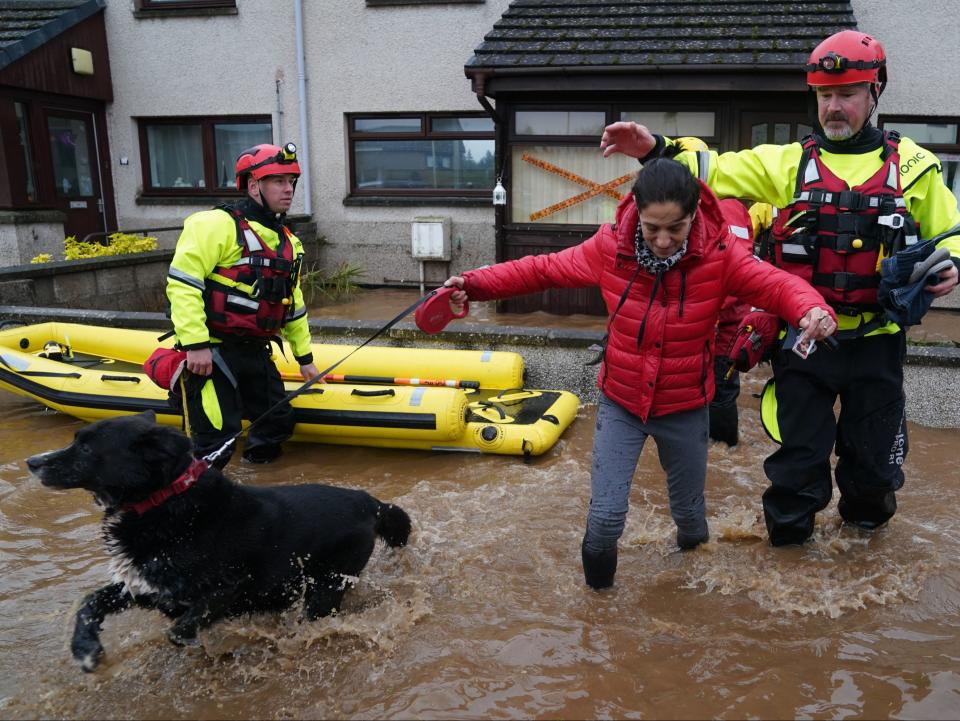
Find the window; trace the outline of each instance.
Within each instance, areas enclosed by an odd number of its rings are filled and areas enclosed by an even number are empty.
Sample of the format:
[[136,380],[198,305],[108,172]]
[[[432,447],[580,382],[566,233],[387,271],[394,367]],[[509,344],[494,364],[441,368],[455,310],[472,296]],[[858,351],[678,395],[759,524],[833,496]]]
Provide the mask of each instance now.
[[916,142],[935,154],[941,163],[944,182],[960,201],[960,118],[894,118],[886,117],[880,119],[879,126],[886,130],[894,130]]
[[236,159],[242,151],[256,144],[273,142],[271,122],[269,118],[183,118],[139,119],[140,146],[143,171],[143,195],[220,195],[236,191],[234,170]]
[[513,179],[510,197],[511,218],[513,223],[562,224],[578,224],[595,226],[612,218],[616,207],[623,195],[629,192],[639,166],[635,159],[618,153],[605,160],[598,149],[599,135],[597,141],[586,147],[540,143],[517,143],[512,145],[511,175]]
[[519,107],[513,112],[510,137],[509,210],[510,223],[521,224],[595,226],[613,217],[616,205],[629,191],[639,167],[635,159],[619,154],[604,158],[597,148],[605,126],[615,120],[630,120],[646,125],[654,132],[673,137],[696,136],[716,148],[720,137],[716,112],[712,110],[691,110],[672,111],[595,105],[573,109],[562,107]]
[[236,8],[236,0],[138,0],[138,8],[144,10],[163,10],[184,9],[207,8]]
[[91,165],[91,137],[88,133],[89,123],[77,118],[49,114],[48,119],[50,149],[56,195],[60,198],[71,198],[90,197],[94,195],[94,174],[96,170]]
[[620,120],[627,121],[633,121],[646,126],[654,133],[660,134],[673,138],[690,136],[699,138],[712,147],[716,146],[719,141],[716,125],[716,113],[709,111],[681,111],[639,110],[637,111],[625,111],[620,114]]
[[557,136],[584,136],[601,135],[606,124],[606,113],[602,111],[566,111],[562,110],[546,111],[519,110],[514,114],[516,135]]
[[495,183],[494,153],[495,149],[493,120],[482,114],[462,114],[405,113],[392,115],[352,115],[347,118],[350,153],[350,193],[356,196],[479,196],[488,197]]

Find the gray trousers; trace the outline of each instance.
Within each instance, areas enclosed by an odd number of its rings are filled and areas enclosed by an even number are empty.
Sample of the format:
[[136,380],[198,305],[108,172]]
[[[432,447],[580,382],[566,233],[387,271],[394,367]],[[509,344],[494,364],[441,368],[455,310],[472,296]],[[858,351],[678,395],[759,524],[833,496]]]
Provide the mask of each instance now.
[[709,415],[707,407],[649,419],[646,423],[601,393],[598,406],[592,455],[591,494],[584,545],[589,551],[598,552],[615,547],[623,532],[629,504],[629,494],[639,458],[647,437],[652,436],[656,442],[661,467],[665,470],[671,515],[680,534],[696,537],[705,534],[707,529],[704,490],[707,458]]

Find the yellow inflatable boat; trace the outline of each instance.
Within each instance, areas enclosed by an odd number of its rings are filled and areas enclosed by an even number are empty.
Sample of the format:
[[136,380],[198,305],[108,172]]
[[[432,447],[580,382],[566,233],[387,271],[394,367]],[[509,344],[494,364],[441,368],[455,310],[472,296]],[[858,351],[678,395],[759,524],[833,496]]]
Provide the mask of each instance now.
[[[580,400],[568,391],[523,389],[524,364],[520,354],[506,352],[422,349],[364,346],[337,367],[326,383],[314,385],[292,400],[297,419],[293,440],[338,444],[534,456],[549,450],[576,416]],[[171,346],[172,340],[158,342],[156,332],[52,322],[0,329],[0,387],[86,421],[153,409],[160,423],[182,426],[180,411],[170,404],[167,392],[153,383],[143,372],[142,363],[160,345]],[[348,345],[312,344],[316,367],[327,368],[354,349]],[[299,369],[287,347],[276,360],[289,392],[302,385]]]

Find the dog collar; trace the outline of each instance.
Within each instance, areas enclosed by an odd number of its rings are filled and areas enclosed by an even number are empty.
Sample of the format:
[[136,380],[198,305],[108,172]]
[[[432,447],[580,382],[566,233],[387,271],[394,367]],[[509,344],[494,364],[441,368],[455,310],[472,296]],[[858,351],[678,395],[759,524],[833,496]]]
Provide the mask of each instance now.
[[131,510],[142,516],[146,512],[160,505],[173,496],[186,492],[196,483],[200,476],[209,466],[207,461],[194,459],[184,473],[176,479],[168,486],[153,493],[141,502],[124,504],[120,506],[121,511]]

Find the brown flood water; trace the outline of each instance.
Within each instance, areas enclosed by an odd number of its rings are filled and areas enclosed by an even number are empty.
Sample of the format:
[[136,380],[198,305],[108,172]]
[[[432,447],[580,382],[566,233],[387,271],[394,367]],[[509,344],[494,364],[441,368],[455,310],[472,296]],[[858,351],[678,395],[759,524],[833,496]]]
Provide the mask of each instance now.
[[166,621],[157,613],[134,609],[104,623],[105,661],[95,674],[83,674],[69,656],[68,643],[78,599],[107,580],[107,557],[99,537],[100,513],[86,492],[45,490],[25,469],[26,456],[67,444],[81,422],[0,391],[0,718],[336,718],[341,719],[698,718],[956,718],[960,705],[960,521],[954,500],[960,491],[956,460],[960,431],[910,426],[912,446],[898,516],[871,537],[841,526],[834,503],[819,516],[814,540],[800,548],[770,548],[760,516],[763,459],[774,447],[759,426],[756,399],[763,377],[748,379],[741,400],[741,445],[712,445],[706,498],[713,541],[694,552],[677,552],[662,476],[651,441],[638,468],[615,588],[595,593],[583,585],[578,548],[589,498],[589,458],[595,408],[585,407],[554,449],[526,465],[518,458],[296,444],[273,466],[228,465],[228,474],[247,484],[324,482],[363,488],[406,509],[415,523],[410,546],[396,551],[379,545],[339,617],[299,623],[296,612],[227,621],[202,634],[199,648],[177,649],[165,640]]

